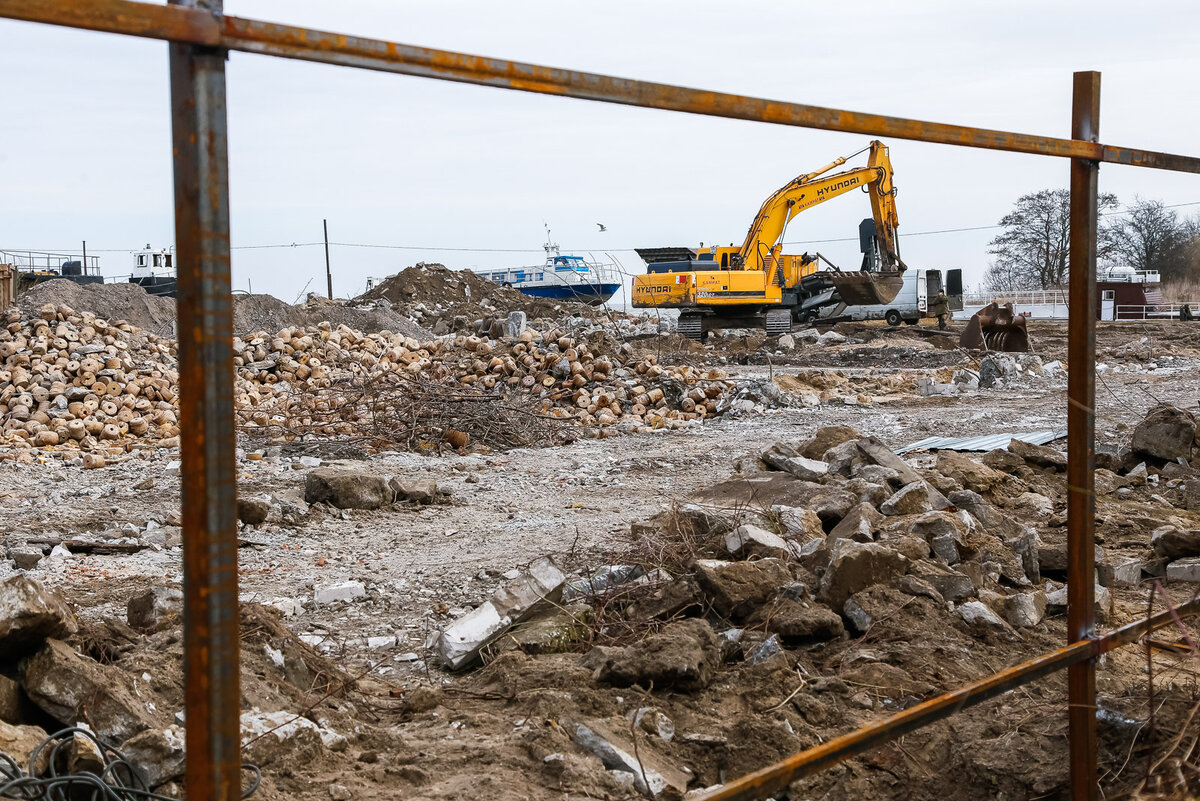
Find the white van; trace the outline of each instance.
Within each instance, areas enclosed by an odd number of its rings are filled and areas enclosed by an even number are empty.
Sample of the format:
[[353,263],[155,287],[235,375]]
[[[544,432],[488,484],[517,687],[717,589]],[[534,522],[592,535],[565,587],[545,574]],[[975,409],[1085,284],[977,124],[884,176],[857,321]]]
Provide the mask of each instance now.
[[902,288],[891,303],[840,307],[829,307],[823,320],[827,322],[842,321],[885,320],[890,326],[898,326],[902,322],[913,326],[923,317],[928,315],[929,308],[938,291],[944,289],[950,301],[951,312],[962,308],[962,290],[961,269],[946,270],[944,285],[942,270],[910,269],[903,274]]

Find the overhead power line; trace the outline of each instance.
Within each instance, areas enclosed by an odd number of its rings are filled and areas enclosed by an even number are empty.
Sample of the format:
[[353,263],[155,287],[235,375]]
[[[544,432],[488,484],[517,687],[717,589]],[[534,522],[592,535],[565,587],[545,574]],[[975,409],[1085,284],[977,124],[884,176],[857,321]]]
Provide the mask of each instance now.
[[[541,253],[543,248],[446,247],[374,243],[330,242],[330,246],[413,251],[489,253]],[[991,230],[1003,227],[998,224],[985,225],[900,233],[903,238]],[[232,250],[288,249],[323,246],[323,241],[230,246]],[[0,251],[19,254],[25,252],[70,254],[73,248],[0,248]],[[819,244],[858,241],[858,236],[823,239],[786,241],[784,245]],[[569,251],[624,252],[634,252],[636,248],[605,247],[563,247]],[[137,252],[142,248],[88,248],[89,252],[100,253]],[[1200,200],[1166,205],[1162,208],[1169,209],[1200,205]],[[1130,214],[1132,210],[1127,209],[1119,211],[1103,212],[1098,216],[1118,216]]]

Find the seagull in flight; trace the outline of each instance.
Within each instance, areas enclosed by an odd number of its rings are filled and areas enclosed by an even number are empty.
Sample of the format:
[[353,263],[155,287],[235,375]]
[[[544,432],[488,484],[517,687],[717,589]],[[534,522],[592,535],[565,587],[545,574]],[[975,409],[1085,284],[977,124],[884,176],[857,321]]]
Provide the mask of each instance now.
[[598,223],[596,223],[599,229],[599,232],[605,232],[608,228],[603,224],[596,222]]

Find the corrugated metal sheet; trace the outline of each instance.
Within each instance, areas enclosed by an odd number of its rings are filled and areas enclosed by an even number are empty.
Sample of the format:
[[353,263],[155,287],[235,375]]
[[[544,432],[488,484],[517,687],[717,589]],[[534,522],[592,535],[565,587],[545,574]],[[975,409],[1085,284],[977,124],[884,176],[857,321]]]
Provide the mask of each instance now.
[[1066,437],[1066,431],[1054,431],[1046,430],[1025,433],[1001,434],[957,438],[931,437],[908,445],[895,451],[898,454],[916,450],[937,450],[942,449],[960,451],[988,451],[999,448],[1005,448],[1011,439],[1016,439],[1033,444],[1042,445]]

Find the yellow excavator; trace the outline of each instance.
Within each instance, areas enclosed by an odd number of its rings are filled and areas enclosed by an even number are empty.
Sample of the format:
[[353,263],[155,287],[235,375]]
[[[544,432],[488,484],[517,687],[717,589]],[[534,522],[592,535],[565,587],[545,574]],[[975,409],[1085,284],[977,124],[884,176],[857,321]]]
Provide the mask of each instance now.
[[[683,248],[649,248],[636,251],[648,263],[648,273],[633,277],[632,305],[639,308],[679,308],[679,332],[693,339],[704,340],[708,331],[724,328],[764,328],[768,334],[786,333],[795,322],[812,321],[820,308],[832,305],[887,304],[898,294],[906,266],[900,258],[896,232],[898,225],[892,167],[886,145],[874,140],[866,149],[837,159],[815,171],[800,175],[766,199],[754,220],[741,247],[715,247],[695,251]],[[842,271],[820,254],[782,255],[783,239],[789,222],[800,212],[855,189],[867,191],[873,215],[859,226],[863,260],[859,271]],[[869,151],[867,166],[826,175],[860,153]],[[818,270],[821,260],[831,269]]]

